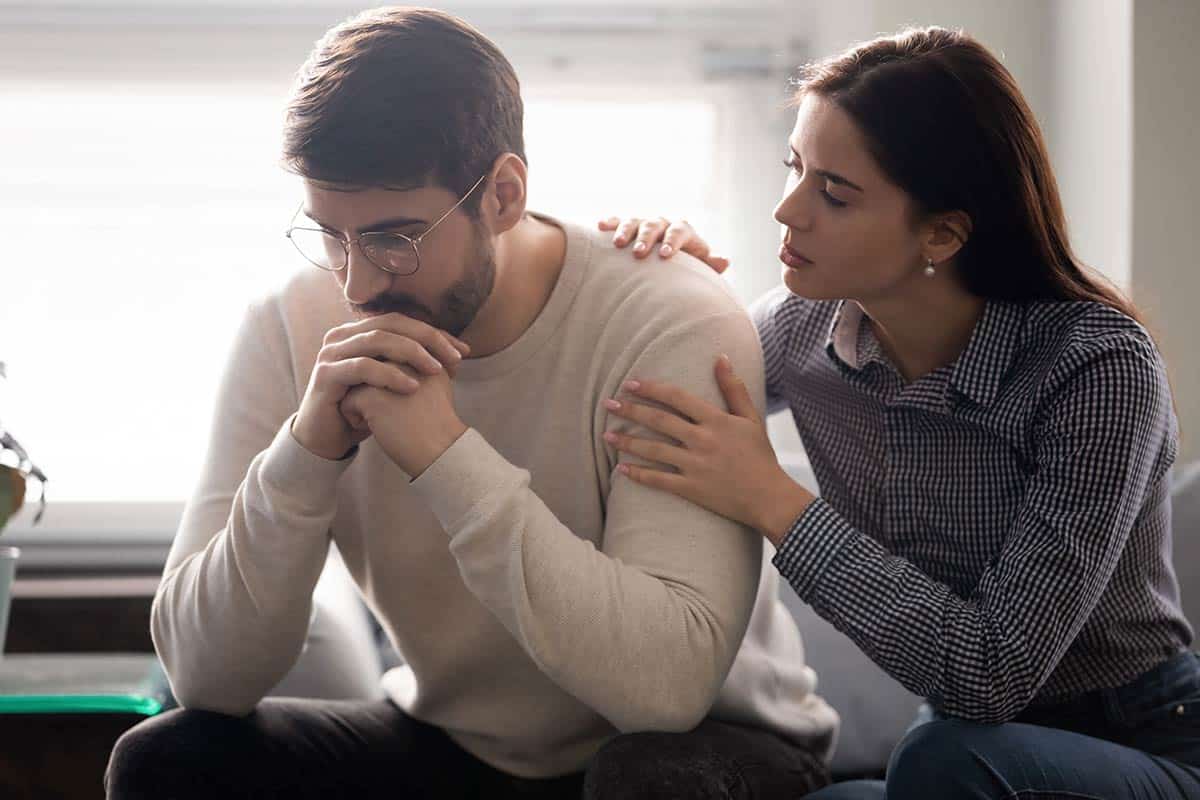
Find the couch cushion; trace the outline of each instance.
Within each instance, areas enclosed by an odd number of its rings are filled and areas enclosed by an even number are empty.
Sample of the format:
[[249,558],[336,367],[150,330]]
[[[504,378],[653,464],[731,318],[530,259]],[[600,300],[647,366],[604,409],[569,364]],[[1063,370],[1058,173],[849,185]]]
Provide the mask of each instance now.
[[1172,487],[1172,503],[1173,561],[1180,584],[1181,598],[1185,615],[1194,627],[1200,623],[1200,460],[1177,470]]

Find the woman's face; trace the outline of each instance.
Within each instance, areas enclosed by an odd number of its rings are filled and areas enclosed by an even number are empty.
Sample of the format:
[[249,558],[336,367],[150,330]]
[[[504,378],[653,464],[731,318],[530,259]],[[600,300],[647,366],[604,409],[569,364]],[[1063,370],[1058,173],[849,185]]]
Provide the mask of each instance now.
[[851,117],[834,103],[818,95],[808,94],[800,105],[796,125],[790,137],[787,161],[790,169],[783,196],[773,215],[781,224],[783,281],[792,293],[811,299],[852,299],[864,303],[904,292],[905,287],[920,279],[925,265],[911,198],[887,179],[872,157],[861,134]]

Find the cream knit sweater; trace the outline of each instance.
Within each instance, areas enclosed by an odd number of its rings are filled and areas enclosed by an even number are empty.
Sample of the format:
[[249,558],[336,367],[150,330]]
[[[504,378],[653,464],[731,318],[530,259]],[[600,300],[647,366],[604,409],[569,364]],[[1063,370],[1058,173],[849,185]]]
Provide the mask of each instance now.
[[693,260],[643,265],[585,228],[559,223],[568,233],[567,256],[557,284],[539,317],[515,343],[495,355],[464,361],[454,382],[455,408],[470,430],[413,482],[368,438],[353,458],[330,462],[303,449],[289,431],[326,330],[350,319],[333,276],[314,270],[299,274],[281,291],[249,309],[220,389],[205,467],[184,514],[152,612],[152,634],[176,695],[184,706],[246,714],[293,665],[305,640],[314,586],[334,541],[361,591],[406,662],[384,676],[384,690],[406,713],[443,729],[465,749],[493,766],[519,776],[546,777],[583,769],[602,743],[619,732],[689,729],[707,715],[763,726],[828,751],[836,729],[837,715],[819,698],[793,621],[777,599],[777,574],[766,561],[761,536],[679,498],[636,485],[615,471],[618,455],[601,439],[604,430],[629,427],[600,406],[631,376],[669,381],[721,404],[712,369],[717,355],[726,352],[762,407],[762,356],[753,325],[721,280]]

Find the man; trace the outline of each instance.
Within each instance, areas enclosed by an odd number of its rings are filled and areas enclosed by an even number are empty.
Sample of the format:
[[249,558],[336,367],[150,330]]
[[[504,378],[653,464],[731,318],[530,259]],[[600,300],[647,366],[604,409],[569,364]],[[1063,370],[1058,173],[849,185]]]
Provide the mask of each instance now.
[[[760,537],[702,509],[624,478],[604,433],[624,428],[603,406],[632,378],[672,381],[719,403],[711,365],[726,352],[762,405],[762,362],[753,326],[721,282],[693,262],[639,270],[595,233],[527,212],[521,100],[513,69],[490,41],[456,18],[427,9],[389,8],[368,12],[329,31],[302,70],[287,112],[285,163],[304,178],[305,200],[288,234],[302,255],[316,266],[249,311],[220,392],[207,465],[184,515],[152,611],[153,638],[182,708],[137,726],[116,744],[106,780],[110,797],[530,797],[797,796],[822,784],[837,717],[817,696],[793,623],[776,598],[774,571],[764,572]],[[305,641],[312,596],[331,541],[406,663],[385,675],[385,701],[262,700],[293,664]]]

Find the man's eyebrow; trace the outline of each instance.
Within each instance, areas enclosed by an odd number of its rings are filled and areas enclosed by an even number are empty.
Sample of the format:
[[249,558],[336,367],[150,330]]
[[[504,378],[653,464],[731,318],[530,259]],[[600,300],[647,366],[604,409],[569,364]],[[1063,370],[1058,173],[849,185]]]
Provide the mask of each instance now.
[[[376,221],[360,228],[355,232],[359,235],[368,232],[383,231],[416,225],[423,225],[427,224],[424,219],[405,217],[394,217]],[[335,233],[339,233],[336,228],[324,222],[307,210],[302,210],[303,214],[317,224],[328,231]]]
[[[823,177],[836,184],[843,185],[860,192],[864,191],[861,187],[843,176],[823,169],[813,169],[812,172]],[[794,147],[788,146],[795,158],[801,159],[798,153]]]

